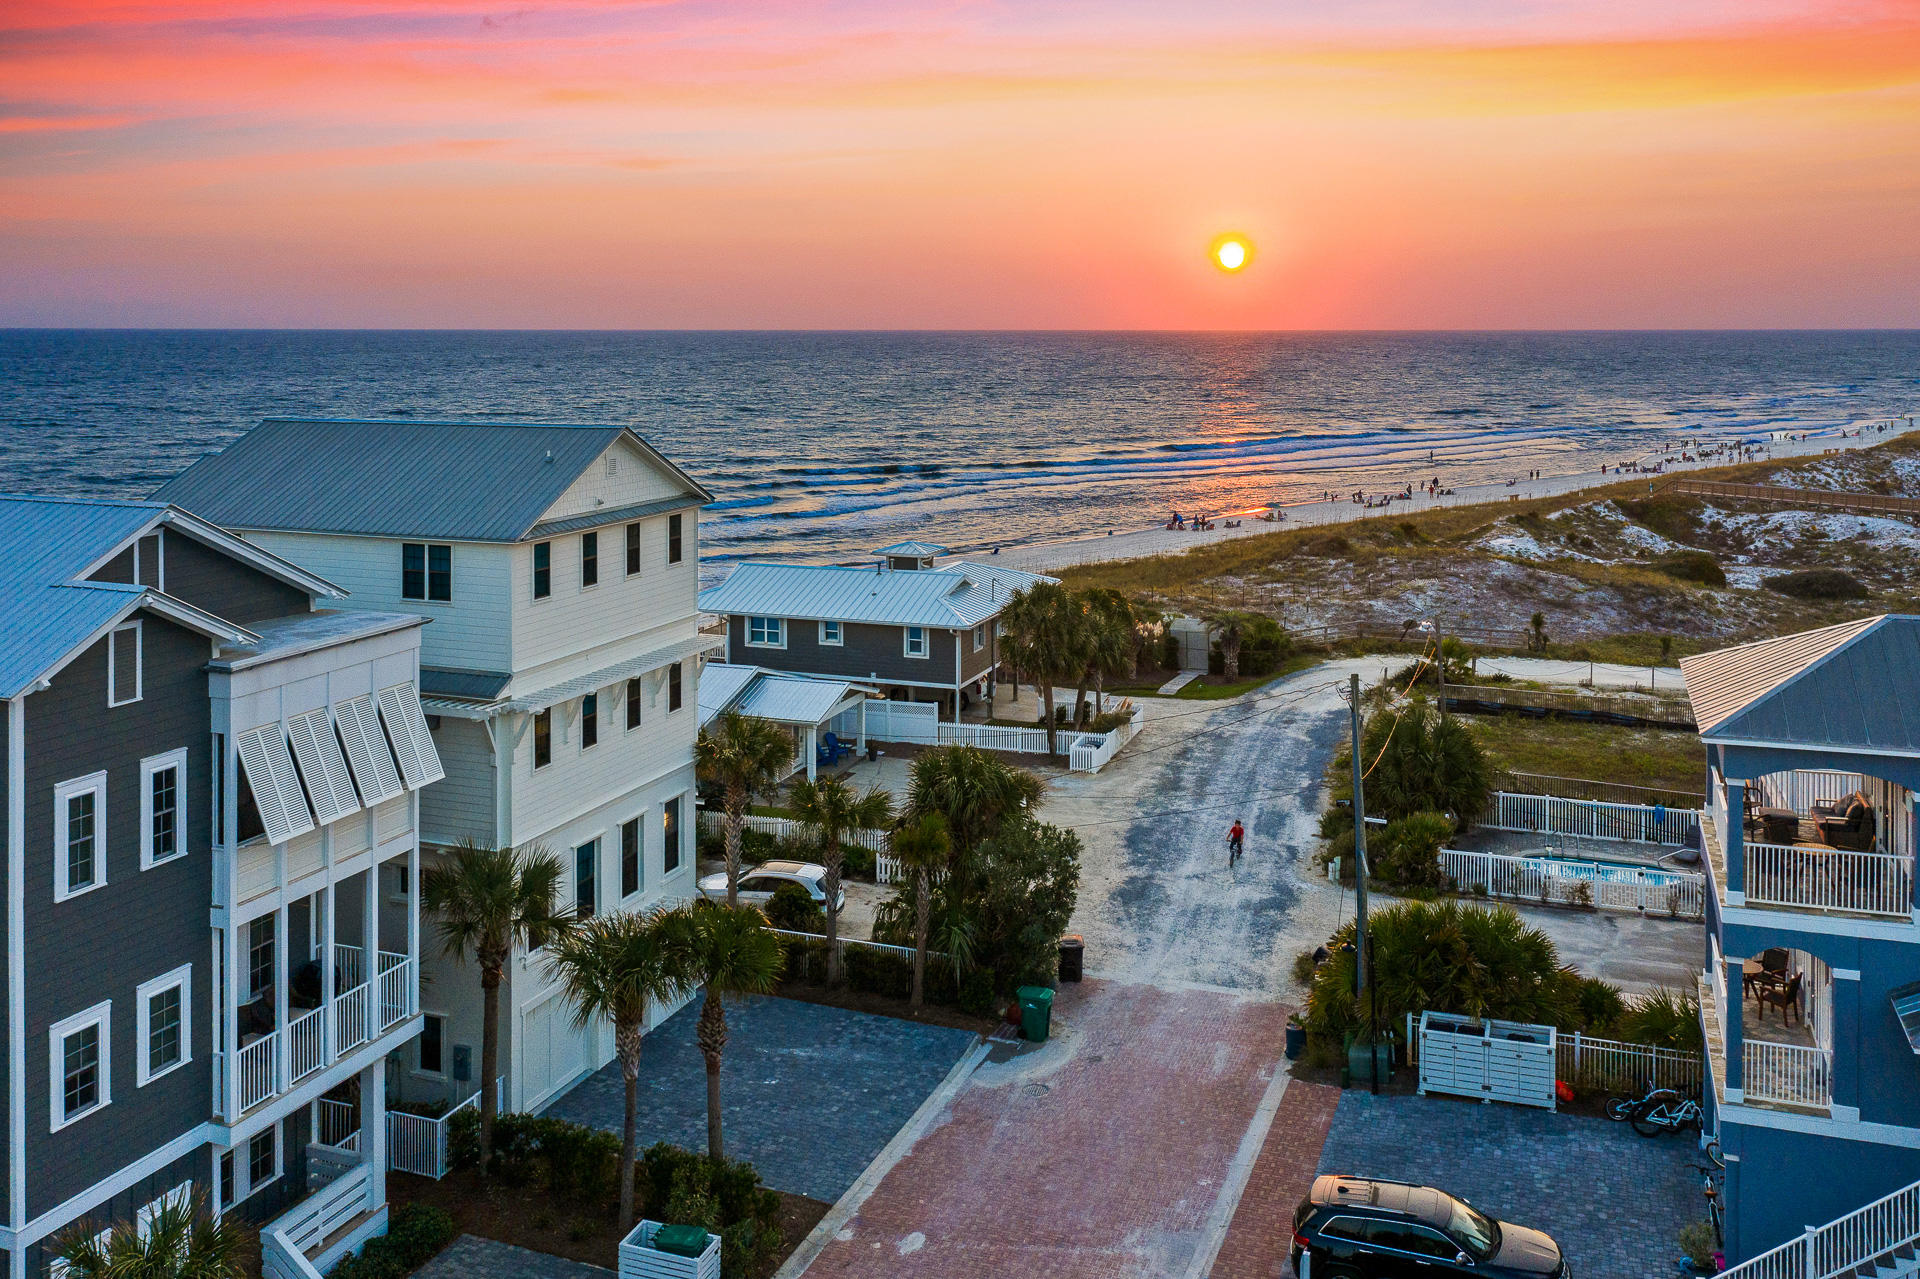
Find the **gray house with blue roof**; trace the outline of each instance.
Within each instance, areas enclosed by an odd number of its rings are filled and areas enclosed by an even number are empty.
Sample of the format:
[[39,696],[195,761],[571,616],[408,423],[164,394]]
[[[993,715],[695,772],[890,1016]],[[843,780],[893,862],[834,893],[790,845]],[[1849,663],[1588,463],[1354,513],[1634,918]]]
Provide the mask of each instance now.
[[[306,1279],[386,1227],[384,1060],[419,1031],[418,794],[441,775],[418,702],[419,614],[338,610],[339,586],[167,503],[0,497],[0,827],[6,854],[4,1073],[0,1244],[15,1279],[57,1273],[56,1240],[142,1220],[166,1200],[201,1195],[211,1210],[260,1224],[268,1274]],[[386,880],[407,890],[397,903],[379,887]]]
[[1920,617],[1889,614],[1682,659],[1681,664],[1707,753],[1708,798],[1701,829],[1709,884],[1707,956],[1699,993],[1710,1077],[1704,1100],[1726,1161],[1727,1253],[1734,1261],[1753,1261],[1753,1273],[1833,1275],[1911,1261],[1920,1235],[1920,898],[1915,871],[1915,792],[1920,789]]

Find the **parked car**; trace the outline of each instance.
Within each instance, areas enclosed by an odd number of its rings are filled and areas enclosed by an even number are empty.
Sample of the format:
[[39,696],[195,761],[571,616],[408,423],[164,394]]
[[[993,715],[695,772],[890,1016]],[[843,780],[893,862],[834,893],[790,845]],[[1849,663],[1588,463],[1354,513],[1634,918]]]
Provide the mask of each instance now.
[[[738,900],[764,909],[780,885],[787,883],[799,884],[824,909],[826,894],[823,886],[827,871],[823,865],[794,861],[774,860],[743,869],[738,889]],[[724,902],[727,897],[727,875],[722,871],[702,877],[698,882],[699,891],[709,899]],[[842,886],[835,904],[836,909],[845,908],[845,890]]]
[[1297,1207],[1293,1223],[1292,1264],[1298,1279],[1431,1279],[1451,1275],[1472,1275],[1487,1279],[1570,1279],[1570,1270],[1557,1243],[1546,1233],[1486,1217],[1466,1201],[1436,1189],[1395,1181],[1340,1174],[1317,1176],[1307,1197]]

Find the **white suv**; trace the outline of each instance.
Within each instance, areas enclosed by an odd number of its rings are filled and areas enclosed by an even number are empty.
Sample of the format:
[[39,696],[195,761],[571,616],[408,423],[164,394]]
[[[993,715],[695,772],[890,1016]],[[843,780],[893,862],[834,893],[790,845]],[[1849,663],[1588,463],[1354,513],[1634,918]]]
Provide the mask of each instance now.
[[[826,896],[823,886],[827,868],[818,864],[781,860],[775,860],[744,869],[738,887],[738,901],[764,909],[776,890],[784,883],[799,884],[815,902],[824,908]],[[708,899],[723,902],[727,899],[727,875],[722,871],[701,878],[698,882],[699,891]],[[835,909],[844,908],[846,894],[842,886]]]

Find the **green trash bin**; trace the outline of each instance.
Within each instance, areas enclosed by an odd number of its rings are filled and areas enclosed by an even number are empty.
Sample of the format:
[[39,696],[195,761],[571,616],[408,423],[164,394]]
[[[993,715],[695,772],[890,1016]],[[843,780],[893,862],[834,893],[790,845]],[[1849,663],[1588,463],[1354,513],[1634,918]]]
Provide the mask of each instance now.
[[688,1258],[699,1258],[708,1246],[708,1231],[698,1225],[664,1224],[653,1235],[652,1244],[654,1250]]
[[1050,1028],[1050,1015],[1054,992],[1046,987],[1027,986],[1019,988],[1016,993],[1021,1011],[1022,1036],[1030,1042],[1043,1043],[1048,1039]]

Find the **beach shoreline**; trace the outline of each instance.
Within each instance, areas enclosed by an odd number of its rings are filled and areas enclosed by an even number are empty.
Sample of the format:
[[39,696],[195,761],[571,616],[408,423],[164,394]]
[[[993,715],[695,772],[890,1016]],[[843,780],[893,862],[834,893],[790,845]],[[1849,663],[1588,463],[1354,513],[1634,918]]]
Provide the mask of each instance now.
[[[1635,459],[1643,466],[1659,465],[1659,470],[1566,473],[1519,480],[1465,486],[1431,497],[1418,488],[1412,497],[1370,507],[1339,494],[1332,500],[1281,505],[1285,518],[1270,521],[1251,511],[1211,515],[1216,527],[1209,530],[1169,529],[1164,524],[1072,538],[999,546],[984,544],[943,557],[941,563],[980,559],[998,565],[1042,574],[1077,566],[1173,554],[1235,538],[1282,532],[1295,528],[1331,526],[1390,516],[1559,496],[1645,478],[1649,491],[1678,474],[1720,468],[1746,461],[1787,461],[1871,448],[1920,429],[1920,419],[1908,416],[1853,423],[1841,430],[1807,434],[1804,438],[1768,441],[1762,457],[1747,459],[1710,456],[1682,462],[1678,452]],[[1224,525],[1228,517],[1242,521],[1232,528]]]

